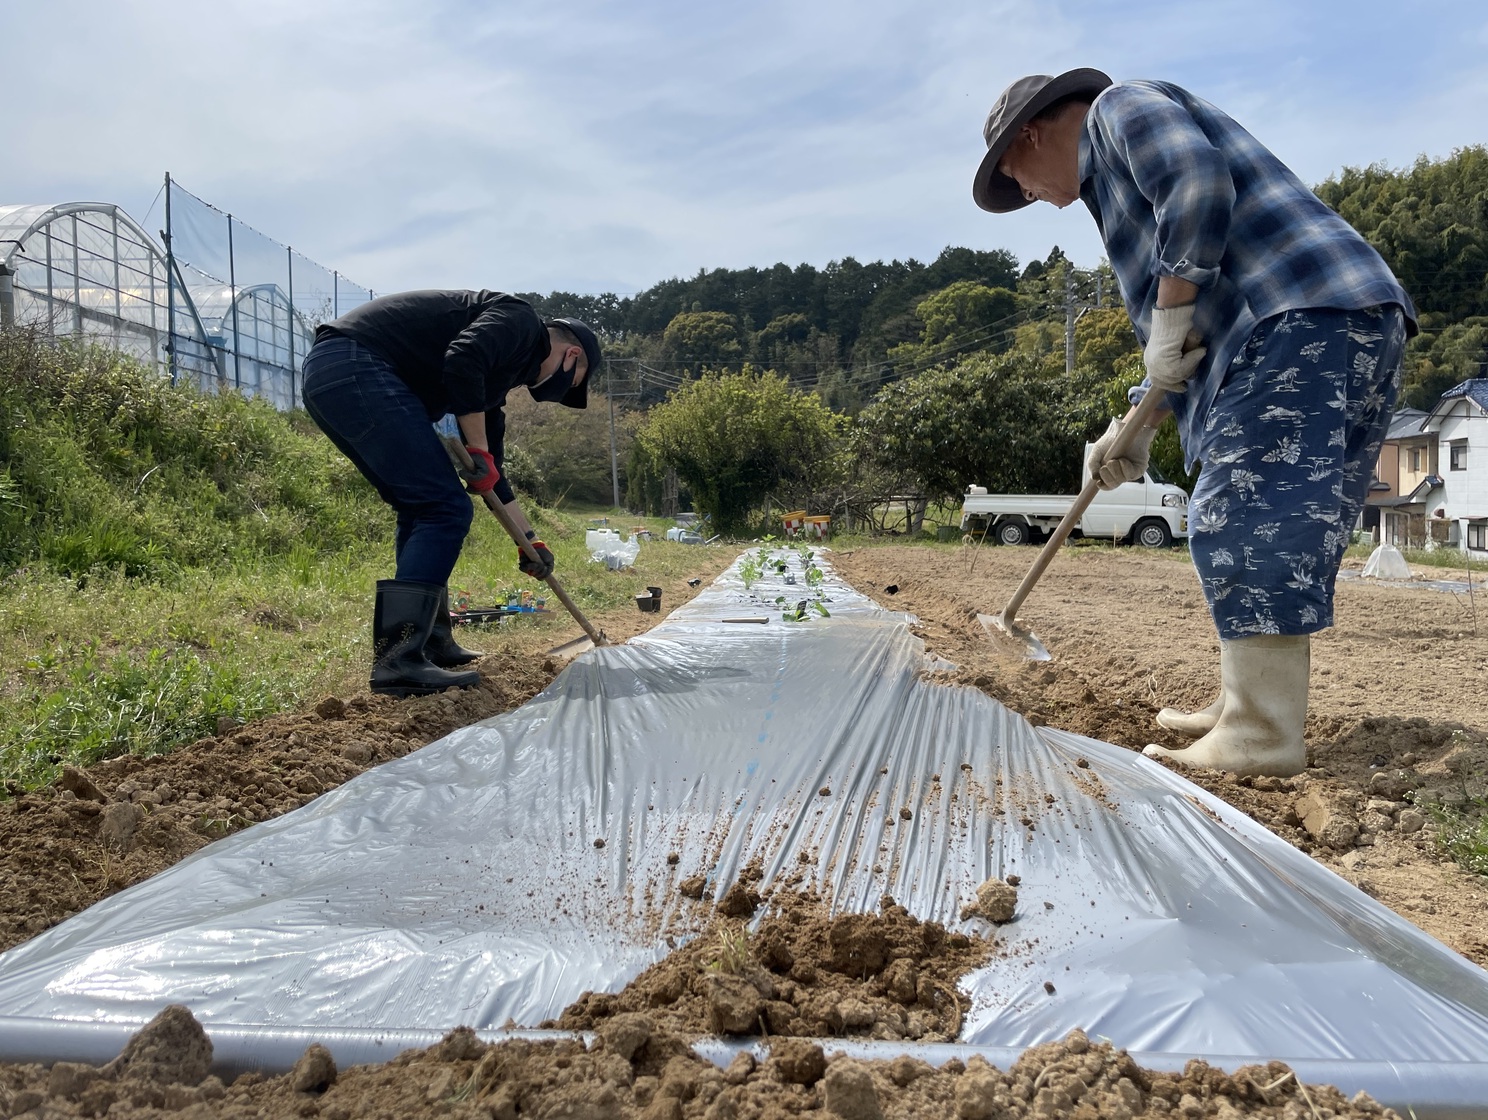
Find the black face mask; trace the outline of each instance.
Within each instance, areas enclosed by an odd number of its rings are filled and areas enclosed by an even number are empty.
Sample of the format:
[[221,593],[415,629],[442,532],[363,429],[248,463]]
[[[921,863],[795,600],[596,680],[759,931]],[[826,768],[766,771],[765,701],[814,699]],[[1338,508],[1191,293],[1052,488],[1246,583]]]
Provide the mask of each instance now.
[[535,386],[529,386],[529,393],[534,400],[545,402],[559,402],[571,389],[576,370],[576,363],[573,369],[558,369],[549,378]]

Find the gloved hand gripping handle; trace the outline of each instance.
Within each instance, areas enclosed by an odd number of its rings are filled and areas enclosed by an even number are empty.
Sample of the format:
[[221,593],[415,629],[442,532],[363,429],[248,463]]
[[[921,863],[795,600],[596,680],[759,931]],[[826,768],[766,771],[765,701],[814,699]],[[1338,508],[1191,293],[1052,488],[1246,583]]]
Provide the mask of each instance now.
[[[1045,544],[1031,568],[999,617],[1011,627],[1017,611],[1093,500],[1100,489],[1100,478],[1093,473],[1068,511]],[[1156,412],[1167,394],[1152,387],[1146,392],[1141,401],[1132,407],[1123,419],[1121,431],[1107,454],[1109,460],[1123,457],[1140,431]]]
[[[544,565],[542,559],[513,520],[499,499],[488,490],[480,495],[487,506],[496,516],[523,554],[540,568]],[[574,603],[554,576],[550,574],[543,580],[596,646],[607,644],[603,633],[593,626]],[[453,464],[458,469],[473,470],[473,462],[463,442],[453,437],[441,434],[440,437]]]

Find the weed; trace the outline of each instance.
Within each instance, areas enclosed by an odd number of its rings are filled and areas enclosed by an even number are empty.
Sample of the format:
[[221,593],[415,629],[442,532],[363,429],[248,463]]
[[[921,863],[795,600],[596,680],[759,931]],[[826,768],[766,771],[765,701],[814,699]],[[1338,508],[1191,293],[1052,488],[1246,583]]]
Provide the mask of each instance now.
[[1450,858],[1465,869],[1479,875],[1488,876],[1488,798],[1471,798],[1460,808],[1432,806],[1432,813],[1437,825],[1437,843]]
[[749,932],[742,926],[721,925],[717,932],[717,953],[707,966],[712,970],[732,975],[741,975],[750,969],[754,962],[749,942]]
[[0,752],[0,774],[27,785],[51,778],[64,762],[82,766],[125,753],[156,754],[212,733],[220,716],[248,720],[278,707],[293,695],[277,699],[267,680],[245,681],[235,669],[206,662],[193,651],[153,648],[138,658],[123,654],[105,659],[94,642],[77,662],[60,674],[55,673],[55,658],[34,660],[25,665],[35,682],[27,701],[32,720]]

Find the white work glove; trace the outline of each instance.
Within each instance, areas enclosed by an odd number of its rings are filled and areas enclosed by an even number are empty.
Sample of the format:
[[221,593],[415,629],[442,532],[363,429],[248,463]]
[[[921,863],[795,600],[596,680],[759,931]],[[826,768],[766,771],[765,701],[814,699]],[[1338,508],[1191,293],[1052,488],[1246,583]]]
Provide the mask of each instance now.
[[1146,471],[1150,457],[1150,447],[1156,432],[1155,428],[1145,426],[1135,435],[1131,444],[1120,458],[1107,458],[1125,424],[1122,420],[1112,419],[1107,430],[1091,448],[1087,456],[1086,465],[1091,476],[1097,480],[1099,490],[1110,490],[1125,482],[1140,479]]
[[1190,304],[1172,308],[1153,309],[1150,334],[1143,356],[1147,376],[1152,386],[1159,391],[1182,393],[1207,351],[1198,335],[1191,330],[1196,306]]

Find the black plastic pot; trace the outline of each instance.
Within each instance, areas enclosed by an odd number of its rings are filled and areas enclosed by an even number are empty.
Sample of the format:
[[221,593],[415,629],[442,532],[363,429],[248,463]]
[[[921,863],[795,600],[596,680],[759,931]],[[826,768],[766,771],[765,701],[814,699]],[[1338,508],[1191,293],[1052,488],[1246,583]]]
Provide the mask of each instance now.
[[662,588],[649,586],[646,593],[636,595],[635,598],[638,609],[644,613],[653,613],[659,611],[661,602]]

